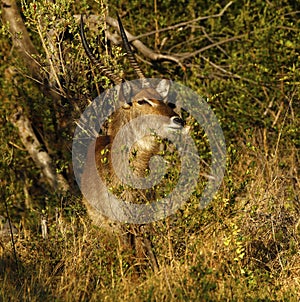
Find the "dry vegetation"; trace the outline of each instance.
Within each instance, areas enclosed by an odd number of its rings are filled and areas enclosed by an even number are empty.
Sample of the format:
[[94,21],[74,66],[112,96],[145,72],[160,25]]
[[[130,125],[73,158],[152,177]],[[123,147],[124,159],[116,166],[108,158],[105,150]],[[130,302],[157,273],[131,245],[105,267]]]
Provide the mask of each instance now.
[[[37,85],[30,77],[23,58],[19,57],[4,23],[0,39],[1,68],[0,119],[2,127],[0,135],[2,158],[0,162],[1,203],[0,214],[6,218],[8,214],[18,230],[14,237],[14,248],[9,234],[0,238],[0,300],[7,301],[300,301],[300,180],[299,176],[300,116],[299,95],[300,71],[300,56],[299,5],[291,1],[264,2],[242,1],[231,4],[223,15],[202,20],[142,38],[143,42],[154,50],[178,58],[185,68],[167,60],[156,64],[143,57],[149,76],[170,77],[183,83],[202,95],[209,96],[209,103],[215,112],[224,131],[227,147],[227,166],[223,183],[213,200],[206,208],[199,210],[198,206],[202,185],[192,195],[189,202],[175,215],[153,224],[152,240],[160,267],[157,273],[153,272],[148,262],[135,259],[133,251],[124,250],[118,239],[91,225],[81,202],[81,197],[74,183],[71,165],[70,147],[76,119],[97,90],[109,83],[101,75],[96,78],[83,54],[73,15],[86,12],[95,14],[103,4],[90,1],[60,1],[59,11],[51,4],[45,11],[36,1],[23,1],[23,16],[35,46],[40,54],[38,62],[42,65],[44,85]],[[184,1],[144,4],[122,1],[118,5],[110,4],[110,15],[116,10],[125,11],[124,24],[135,35],[189,21],[200,16],[214,16],[226,6],[205,1],[191,1],[187,6]],[[21,107],[30,121],[37,138],[50,156],[56,171],[62,175],[70,188],[68,193],[54,192],[41,173],[23,145],[12,119]],[[53,20],[61,20],[61,13],[66,21],[57,31],[68,25],[68,36],[56,45],[63,46],[64,56],[55,61],[60,85],[50,82],[49,61],[43,42],[48,43],[46,34],[53,25]],[[193,126],[194,137],[206,160],[210,157],[202,142],[201,130]],[[125,62],[119,48],[113,48],[112,63],[118,68]],[[42,233],[42,223],[47,220],[47,235]],[[43,22],[37,24],[36,11]],[[1,232],[8,226],[2,221]]]

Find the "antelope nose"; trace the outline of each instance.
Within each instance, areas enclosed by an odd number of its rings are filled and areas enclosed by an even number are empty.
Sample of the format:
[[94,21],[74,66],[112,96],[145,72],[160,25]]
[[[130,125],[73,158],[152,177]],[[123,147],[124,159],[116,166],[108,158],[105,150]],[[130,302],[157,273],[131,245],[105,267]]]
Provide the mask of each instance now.
[[176,125],[178,127],[182,127],[184,126],[184,122],[183,121],[180,117],[176,116],[173,116],[171,119],[172,123]]

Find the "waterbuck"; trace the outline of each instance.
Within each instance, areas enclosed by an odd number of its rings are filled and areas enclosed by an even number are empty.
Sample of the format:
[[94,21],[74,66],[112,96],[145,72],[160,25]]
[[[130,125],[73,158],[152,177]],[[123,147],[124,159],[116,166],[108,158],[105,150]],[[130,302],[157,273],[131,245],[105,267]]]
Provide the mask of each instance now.
[[[152,157],[158,154],[161,149],[162,141],[153,133],[140,137],[144,124],[143,120],[138,126],[130,123],[136,118],[148,118],[149,115],[157,117],[164,131],[174,131],[182,129],[184,125],[183,121],[174,110],[174,104],[169,104],[166,100],[170,86],[170,81],[164,80],[157,82],[155,87],[148,82],[140,68],[131,49],[119,16],[118,17],[119,29],[128,58],[140,81],[136,85],[126,82],[110,68],[102,64],[95,57],[86,40],[84,29],[83,17],[81,17],[80,32],[83,46],[93,65],[116,85],[120,85],[118,100],[122,104],[110,115],[106,128],[106,135],[99,135],[89,147],[81,180],[81,189],[85,197],[83,201],[87,208],[88,213],[94,224],[107,228],[114,232],[127,233],[133,233],[135,243],[134,248],[138,249],[137,244],[145,245],[144,253],[149,256],[154,267],[158,268],[147,238],[137,243],[137,239],[140,229],[137,225],[128,227],[112,221],[111,216],[104,213],[118,213],[118,209],[110,201],[110,193],[115,194],[124,201],[137,204],[155,202],[155,191],[150,188],[130,189],[124,184],[124,180],[120,179],[119,166],[113,165],[112,152],[112,147],[116,140],[119,140],[118,135],[123,128],[129,125],[129,132],[134,143],[128,153],[127,161],[131,169],[131,173],[140,180],[149,177],[149,163]],[[126,209],[122,209],[122,215],[135,215],[126,213]],[[109,194],[106,188],[110,188]]]

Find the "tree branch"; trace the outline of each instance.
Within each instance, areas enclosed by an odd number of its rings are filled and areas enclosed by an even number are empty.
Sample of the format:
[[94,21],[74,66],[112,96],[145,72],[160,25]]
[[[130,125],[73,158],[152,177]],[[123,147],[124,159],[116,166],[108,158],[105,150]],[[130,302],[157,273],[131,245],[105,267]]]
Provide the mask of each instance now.
[[[185,71],[185,68],[182,61],[203,51],[207,48],[202,49],[189,54],[182,55],[166,55],[154,52],[153,50],[149,48],[139,40],[142,37],[148,36],[154,34],[160,33],[161,32],[173,30],[193,23],[209,19],[210,18],[214,18],[221,17],[233,2],[231,0],[218,14],[207,16],[197,18],[189,21],[183,22],[164,28],[136,36],[132,35],[131,33],[126,30],[125,31],[128,38],[129,42],[131,42],[134,47],[146,57],[154,61],[163,60],[175,62],[177,64]],[[119,31],[118,23],[117,20],[111,17],[107,16],[106,19],[107,24],[108,24]],[[107,37],[111,40],[116,44],[120,44],[120,39],[117,39],[115,35],[113,35],[109,32],[107,32]],[[88,17],[94,24],[98,23],[94,20],[100,17],[93,15]],[[216,43],[208,48],[227,42],[228,41]],[[79,21],[79,16],[77,17]]]
[[[54,99],[58,99],[60,97],[56,93],[50,90],[44,85],[44,81],[41,70],[41,65],[36,59],[39,54],[33,44],[17,7],[16,1],[12,0],[2,0],[2,13],[3,23],[7,23],[12,39],[14,48],[18,55],[22,60],[32,78],[39,83],[43,92]],[[32,128],[31,123],[21,107],[18,107],[18,111],[11,119],[11,121],[18,130],[19,136],[23,144],[36,165],[42,172],[42,174],[46,181],[54,190],[67,191],[70,189],[68,184],[62,175],[56,173],[49,155],[42,147]]]
[[[149,48],[134,36],[132,34],[125,30],[127,36],[129,41],[131,41],[132,45],[140,52],[146,57],[154,61],[163,60],[176,62],[184,71],[186,69],[177,57],[169,55],[165,55],[154,52],[153,50]],[[115,28],[119,31],[118,23],[116,19],[115,19],[108,16],[106,18],[106,22],[110,25]]]
[[13,43],[15,49],[23,60],[32,77],[33,77],[42,82],[42,78],[40,70],[40,65],[34,57],[37,57],[39,54],[33,44],[20,14],[15,0],[2,0],[2,14],[3,24],[8,23],[10,33],[12,37]]
[[41,169],[43,176],[48,183],[53,189],[61,191],[67,191],[70,189],[68,184],[62,175],[54,173],[56,172],[52,165],[52,161],[50,157],[46,151],[44,151],[33,130],[30,122],[26,115],[23,113],[23,109],[20,107],[18,107],[18,111],[12,116],[11,121],[18,130],[20,138],[23,144],[33,160],[36,166]]

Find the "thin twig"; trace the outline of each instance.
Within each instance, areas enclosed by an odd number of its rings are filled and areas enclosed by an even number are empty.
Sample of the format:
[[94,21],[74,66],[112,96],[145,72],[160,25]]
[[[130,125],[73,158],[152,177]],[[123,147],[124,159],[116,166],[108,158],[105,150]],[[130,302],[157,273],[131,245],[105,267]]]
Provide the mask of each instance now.
[[217,69],[223,72],[224,73],[229,75],[233,77],[234,78],[238,79],[243,80],[256,85],[258,84],[257,82],[247,78],[240,76],[229,71],[228,71],[220,66],[210,61],[210,60],[205,57],[201,55],[200,57],[207,62],[212,66]]
[[199,17],[195,19],[179,23],[168,27],[153,31],[143,34],[136,36],[133,38],[129,39],[130,42],[134,41],[135,39],[139,39],[145,37],[155,34],[176,29],[177,28],[183,27],[192,23],[194,23],[212,18],[217,18],[222,16],[230,5],[234,2],[232,1],[230,1],[221,11],[220,13],[213,15],[206,16],[202,17]]
[[19,264],[16,250],[14,238],[13,231],[12,227],[11,220],[9,213],[8,206],[6,199],[6,197],[4,200],[6,212],[7,217],[9,225],[10,233],[11,237],[11,241],[14,255],[18,276],[19,274]]
[[53,74],[54,77],[57,85],[58,85],[60,92],[64,93],[64,90],[58,76],[54,66],[53,61],[50,54],[44,38],[42,33],[42,29],[40,19],[37,25],[37,30],[40,37],[40,39],[42,43],[43,48],[46,53],[47,58],[50,65],[51,72],[49,73]]
[[228,55],[225,50],[221,47],[220,48],[220,44],[215,44],[219,42],[215,42],[208,34],[203,26],[201,26],[201,29],[205,37],[212,43],[211,45],[217,46],[217,48],[227,56],[228,56]]
[[178,58],[179,56],[181,60],[184,60],[197,55],[200,53],[217,46],[233,41],[237,40],[241,38],[247,34],[243,34],[243,35],[236,36],[223,40],[216,42],[212,44],[206,46],[193,52],[188,53],[183,55],[177,54]]
[[[275,158],[278,154],[279,146],[281,139],[281,135],[282,137],[283,130],[285,126],[286,121],[288,112],[289,110],[292,106],[292,99],[289,100],[289,105],[284,115],[282,123],[279,131],[277,140],[275,149],[274,156]],[[284,109],[282,108],[280,108],[279,111],[281,111]],[[282,106],[283,107],[283,101],[281,104]]]

